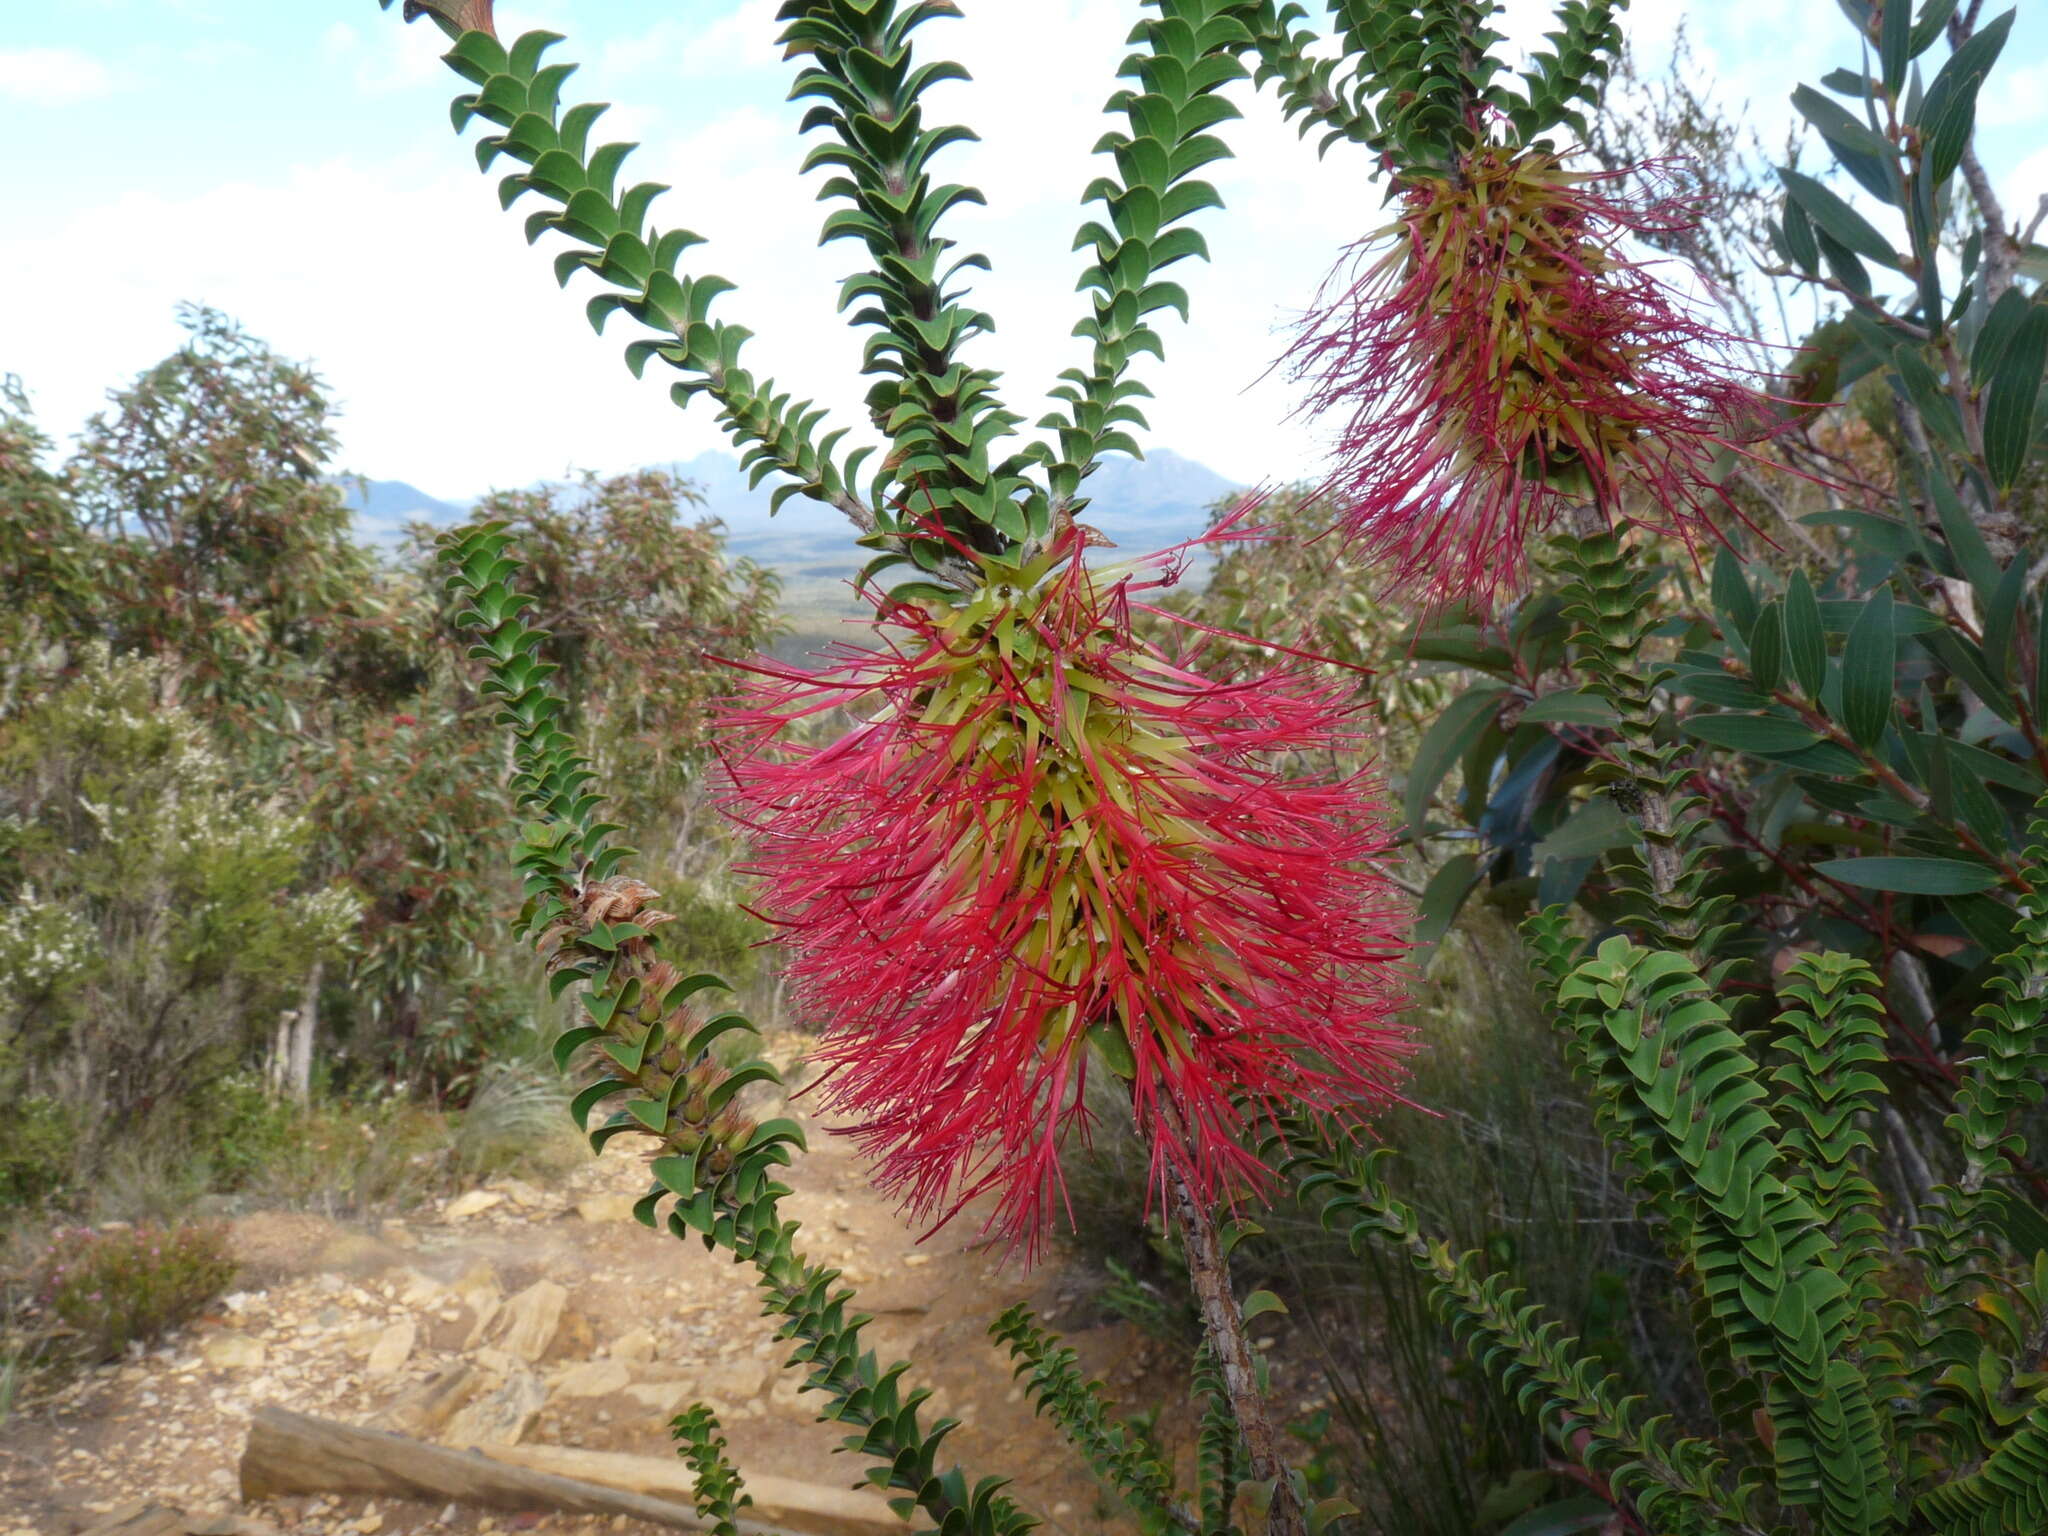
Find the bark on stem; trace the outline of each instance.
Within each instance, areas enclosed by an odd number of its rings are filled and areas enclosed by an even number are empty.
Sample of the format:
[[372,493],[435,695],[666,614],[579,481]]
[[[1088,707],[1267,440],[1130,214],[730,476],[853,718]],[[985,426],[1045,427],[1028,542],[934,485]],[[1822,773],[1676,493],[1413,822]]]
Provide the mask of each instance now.
[[1180,1231],[1189,1274],[1212,1354],[1217,1361],[1244,1446],[1252,1480],[1268,1483],[1273,1490],[1267,1521],[1268,1536],[1306,1536],[1306,1517],[1277,1446],[1277,1439],[1265,1397],[1258,1384],[1256,1365],[1240,1308],[1235,1297],[1213,1214],[1197,1200],[1170,1159],[1166,1164],[1168,1187]]

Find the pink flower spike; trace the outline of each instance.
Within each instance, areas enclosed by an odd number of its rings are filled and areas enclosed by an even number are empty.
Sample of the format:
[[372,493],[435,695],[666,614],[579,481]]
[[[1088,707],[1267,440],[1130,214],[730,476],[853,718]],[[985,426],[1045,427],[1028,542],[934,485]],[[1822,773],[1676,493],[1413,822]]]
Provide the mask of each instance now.
[[1565,172],[1553,153],[1477,149],[1451,175],[1410,180],[1396,222],[1353,249],[1285,358],[1309,388],[1303,410],[1336,426],[1333,466],[1319,493],[1343,508],[1339,530],[1385,566],[1388,582],[1436,605],[1465,598],[1483,609],[1523,578],[1529,546],[1576,507],[1591,507],[1605,520],[1625,517],[1694,546],[1714,535],[1713,517],[1742,515],[1721,484],[1718,460],[1770,434],[1771,407],[1731,348],[1738,339],[1716,328],[1623,247],[1630,236],[1670,236],[1691,222],[1683,205],[1634,202],[1610,190],[1616,175]]
[[[1286,1108],[1339,1113],[1393,1097],[1409,1039],[1395,1016],[1404,997],[1407,909],[1379,866],[1391,845],[1374,778],[1307,773],[1298,765],[1360,746],[1354,710],[1340,691],[1286,665],[1217,681],[1133,635],[1130,593],[1162,582],[1156,558],[1113,573],[1089,571],[1067,545],[1024,566],[983,559],[984,585],[963,604],[884,605],[878,648],[836,647],[822,673],[758,662],[724,713],[732,787],[725,808],[750,832],[761,914],[778,928],[799,1007],[825,1024],[823,1096],[879,1161],[879,1179],[920,1217],[944,1219],[981,1191],[997,1196],[991,1224],[1032,1247],[1060,1199],[1059,1147],[1088,1118],[1083,1097],[1091,1072],[1115,1076],[1150,1147],[1155,1189],[1171,1164],[1205,1199],[1231,1198],[1268,1177],[1244,1140],[1256,1122]],[[854,716],[844,735],[819,746],[801,740],[801,723],[835,708]]]

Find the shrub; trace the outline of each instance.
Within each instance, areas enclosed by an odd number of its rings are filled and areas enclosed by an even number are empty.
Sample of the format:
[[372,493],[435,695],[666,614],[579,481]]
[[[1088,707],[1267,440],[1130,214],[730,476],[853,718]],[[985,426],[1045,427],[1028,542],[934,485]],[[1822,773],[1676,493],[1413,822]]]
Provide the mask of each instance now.
[[217,1225],[145,1226],[107,1230],[76,1228],[60,1231],[42,1258],[37,1295],[39,1305],[74,1334],[79,1352],[96,1361],[117,1358],[133,1343],[150,1341],[187,1321],[223,1292],[236,1273],[225,1229]]
[[71,1151],[74,1128],[62,1105],[47,1096],[26,1096],[13,1101],[5,1116],[0,1116],[0,1210],[38,1207],[65,1193],[71,1185]]
[[320,958],[338,951],[358,921],[357,899],[342,886],[310,887],[303,868],[309,825],[243,789],[197,717],[172,700],[173,671],[154,662],[114,656],[92,649],[68,685],[0,724],[0,1027],[10,1046],[0,1065],[0,1095],[53,1098],[78,1127],[71,1169],[82,1177],[97,1171],[120,1125],[125,1136],[177,1109],[199,1085],[270,1036],[278,1009],[296,998],[302,978]]

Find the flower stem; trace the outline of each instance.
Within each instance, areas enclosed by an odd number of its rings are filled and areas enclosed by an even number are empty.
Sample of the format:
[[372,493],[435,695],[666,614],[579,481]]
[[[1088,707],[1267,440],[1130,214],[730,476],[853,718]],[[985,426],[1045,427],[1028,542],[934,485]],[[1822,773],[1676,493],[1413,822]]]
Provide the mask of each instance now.
[[1267,1526],[1269,1536],[1306,1536],[1306,1516],[1286,1465],[1280,1456],[1265,1394],[1261,1389],[1243,1314],[1233,1293],[1227,1263],[1212,1212],[1195,1198],[1178,1168],[1166,1160],[1167,1180],[1191,1281],[1211,1351],[1217,1362],[1245,1450],[1252,1480],[1272,1487]]

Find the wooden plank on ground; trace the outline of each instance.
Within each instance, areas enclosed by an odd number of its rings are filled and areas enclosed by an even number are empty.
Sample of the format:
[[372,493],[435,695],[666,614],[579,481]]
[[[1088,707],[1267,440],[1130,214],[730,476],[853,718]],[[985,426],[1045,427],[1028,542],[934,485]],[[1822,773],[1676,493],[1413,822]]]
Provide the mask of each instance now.
[[[677,1529],[702,1530],[705,1524],[691,1505],[573,1479],[384,1432],[316,1418],[266,1404],[253,1410],[249,1439],[240,1464],[241,1496],[246,1500],[305,1493],[376,1494],[518,1511],[544,1509],[586,1514],[621,1515]],[[769,1536],[769,1528],[748,1523],[742,1527]]]

